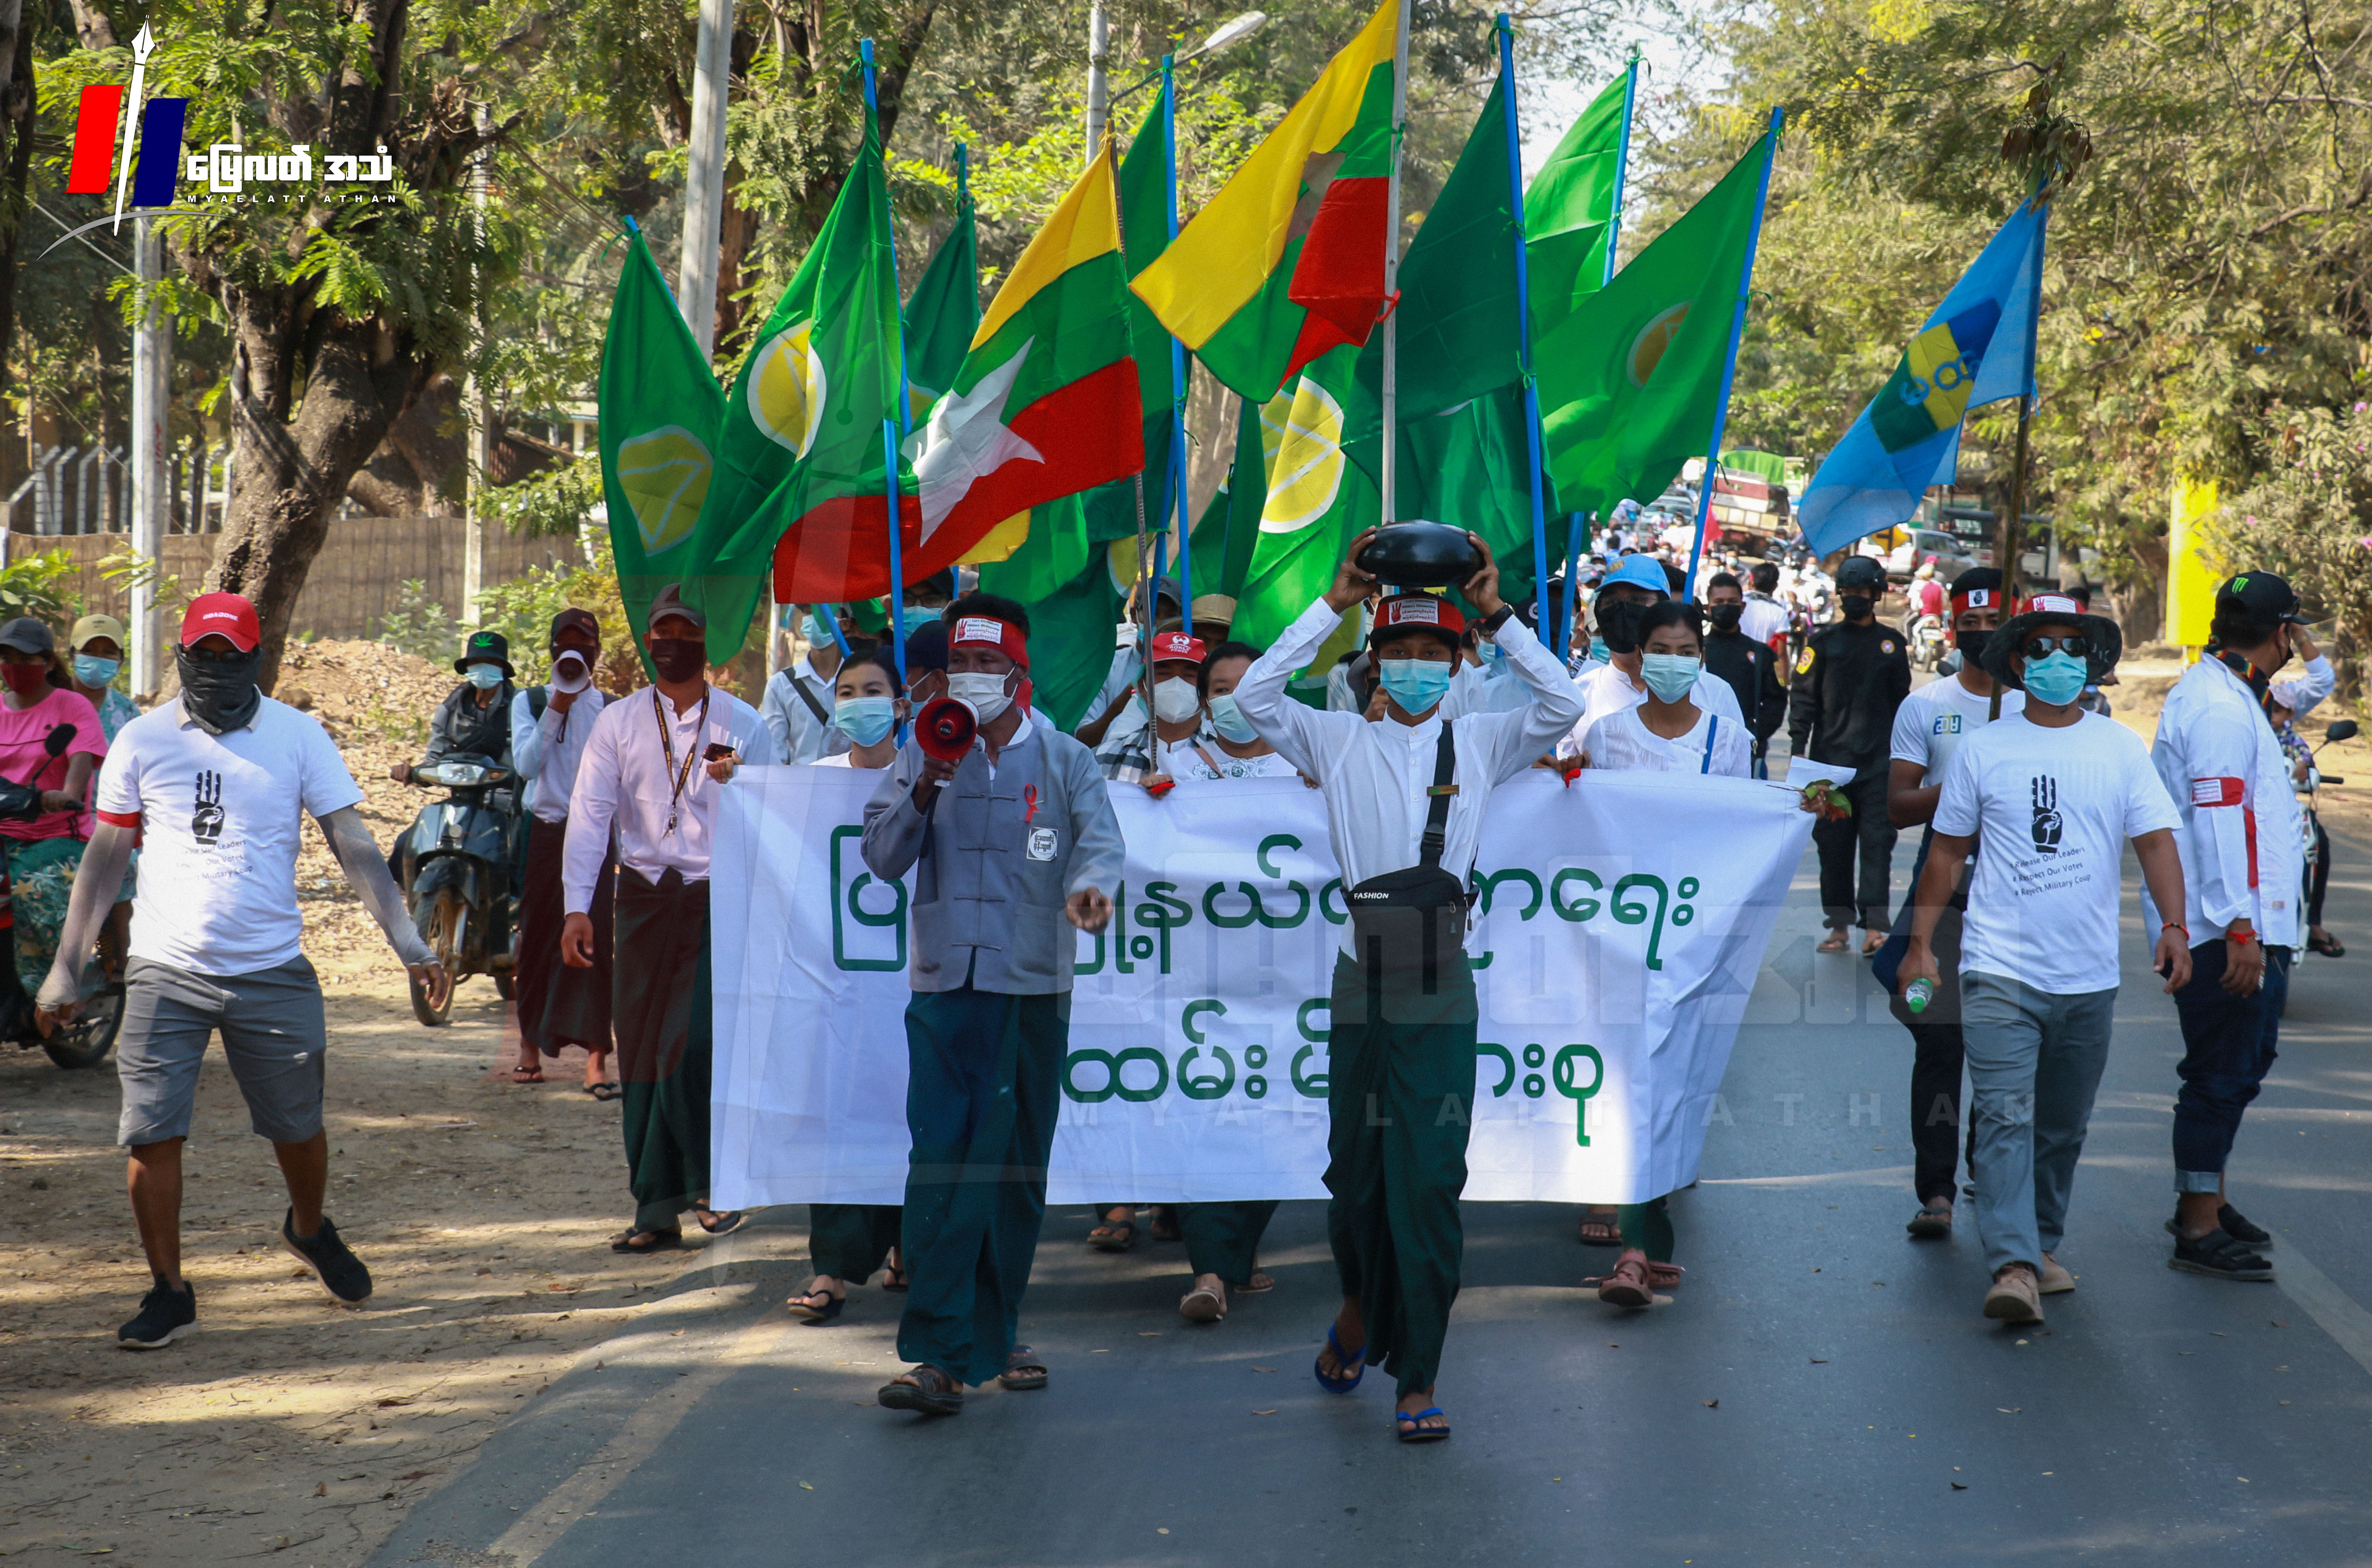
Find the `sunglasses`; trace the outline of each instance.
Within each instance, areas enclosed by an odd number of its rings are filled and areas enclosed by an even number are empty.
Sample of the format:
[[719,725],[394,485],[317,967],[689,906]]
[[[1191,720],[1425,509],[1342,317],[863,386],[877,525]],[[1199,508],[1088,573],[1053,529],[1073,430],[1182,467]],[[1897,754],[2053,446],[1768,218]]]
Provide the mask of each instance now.
[[2087,637],[2079,633],[2057,636],[2041,635],[2030,637],[2023,644],[2023,656],[2029,659],[2046,656],[2055,651],[2063,651],[2076,657],[2087,657],[2092,650]]
[[202,664],[235,664],[249,658],[251,654],[232,648],[214,649],[189,645],[180,650],[194,662]]

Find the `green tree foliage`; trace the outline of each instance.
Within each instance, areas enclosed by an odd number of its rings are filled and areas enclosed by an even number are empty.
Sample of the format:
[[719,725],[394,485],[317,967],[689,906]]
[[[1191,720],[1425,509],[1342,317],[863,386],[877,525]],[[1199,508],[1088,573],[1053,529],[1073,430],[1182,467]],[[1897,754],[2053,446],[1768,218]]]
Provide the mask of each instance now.
[[[1845,428],[1932,305],[2037,177],[2037,161],[2087,162],[2055,196],[2045,276],[2032,510],[2055,514],[2065,543],[2097,547],[2100,572],[2137,590],[2161,577],[2169,490],[2178,475],[2222,480],[2229,494],[2293,459],[2265,431],[2270,408],[2334,410],[2356,397],[2372,333],[2372,99],[2364,95],[2372,6],[2351,0],[1778,0],[1733,11],[1715,29],[1736,67],[1727,87],[1693,104],[1674,137],[1653,150],[1649,185],[1685,192],[1722,151],[1743,145],[1772,102],[1787,107],[1792,134],[1774,181],[1732,434],[1741,444],[1818,456]],[[1971,423],[1963,475],[2004,487],[2014,405]]]

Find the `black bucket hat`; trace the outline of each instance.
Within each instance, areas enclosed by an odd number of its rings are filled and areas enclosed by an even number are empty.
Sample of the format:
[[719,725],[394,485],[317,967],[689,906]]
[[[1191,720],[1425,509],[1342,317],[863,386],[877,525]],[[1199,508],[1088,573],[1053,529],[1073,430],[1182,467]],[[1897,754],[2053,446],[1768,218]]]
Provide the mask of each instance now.
[[2090,679],[2095,682],[2115,666],[2122,655],[2122,631],[2112,619],[2085,610],[2076,599],[2058,593],[2042,593],[2031,596],[2009,620],[1988,636],[1982,662],[1988,673],[2014,689],[2024,691],[2017,656],[2027,635],[2037,626],[2045,622],[2076,625],[2091,645],[2087,660]]
[[492,661],[498,664],[506,679],[514,677],[515,671],[507,656],[507,640],[501,633],[489,631],[480,631],[470,635],[465,644],[463,654],[453,662],[456,674],[465,674],[469,664]]

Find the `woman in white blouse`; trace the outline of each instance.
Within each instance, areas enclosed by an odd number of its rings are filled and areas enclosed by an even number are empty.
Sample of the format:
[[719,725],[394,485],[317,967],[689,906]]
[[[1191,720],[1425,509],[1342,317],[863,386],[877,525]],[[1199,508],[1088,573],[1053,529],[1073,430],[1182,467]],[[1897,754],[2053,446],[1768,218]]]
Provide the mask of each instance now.
[[1210,652],[1200,670],[1201,690],[1209,730],[1216,732],[1215,745],[1202,738],[1172,749],[1169,759],[1175,777],[1210,780],[1295,775],[1298,771],[1259,735],[1237,707],[1233,693],[1249,668],[1263,650],[1245,642],[1225,642]]
[[1703,668],[1698,607],[1692,603],[1669,601],[1650,607],[1642,618],[1642,679],[1647,690],[1639,704],[1607,714],[1592,726],[1583,739],[1584,766],[1623,771],[1682,772],[1745,778],[1750,774],[1751,737],[1741,725],[1703,710],[1690,696]]
[[[862,1283],[886,1263],[885,1290],[902,1291],[907,1287],[898,1249],[903,1209],[896,1204],[815,1203],[810,1205],[810,1252],[817,1272],[808,1286],[785,1303],[793,1314],[813,1327],[832,1323],[843,1312],[849,1283]],[[892,651],[885,645],[866,657],[844,660],[835,677],[832,725],[850,743],[847,751],[820,759],[813,766],[877,772],[890,767],[898,749],[897,726],[906,717],[909,703],[899,695]],[[918,682],[927,673],[916,668]]]

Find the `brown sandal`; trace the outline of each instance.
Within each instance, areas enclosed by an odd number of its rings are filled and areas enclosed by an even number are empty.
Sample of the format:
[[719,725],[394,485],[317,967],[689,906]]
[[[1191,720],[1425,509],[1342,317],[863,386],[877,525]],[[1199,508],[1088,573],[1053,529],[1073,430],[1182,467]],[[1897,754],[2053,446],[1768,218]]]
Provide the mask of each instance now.
[[1846,951],[1848,945],[1847,928],[1832,928],[1828,936],[1818,945],[1816,951],[1820,953],[1838,953]]
[[1009,1353],[1006,1368],[999,1375],[998,1381],[1006,1389],[1017,1391],[1041,1390],[1048,1386],[1048,1370],[1035,1356],[1031,1347],[1017,1344]]
[[1654,1304],[1649,1267],[1643,1259],[1626,1258],[1618,1262],[1614,1271],[1599,1283],[1598,1295],[1602,1302],[1628,1309],[1645,1308]]

